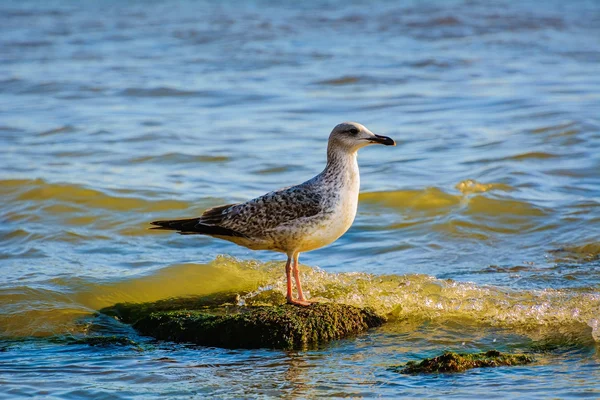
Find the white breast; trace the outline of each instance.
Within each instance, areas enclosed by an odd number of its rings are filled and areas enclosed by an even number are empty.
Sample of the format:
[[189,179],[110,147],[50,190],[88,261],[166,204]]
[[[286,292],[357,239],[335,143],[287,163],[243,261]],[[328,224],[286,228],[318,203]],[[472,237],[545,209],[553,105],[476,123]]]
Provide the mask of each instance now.
[[357,210],[360,179],[355,156],[344,177],[336,202],[332,206],[331,210],[326,217],[312,228],[303,238],[298,249],[299,252],[304,252],[316,249],[327,245],[333,242],[343,235],[351,226],[355,218]]

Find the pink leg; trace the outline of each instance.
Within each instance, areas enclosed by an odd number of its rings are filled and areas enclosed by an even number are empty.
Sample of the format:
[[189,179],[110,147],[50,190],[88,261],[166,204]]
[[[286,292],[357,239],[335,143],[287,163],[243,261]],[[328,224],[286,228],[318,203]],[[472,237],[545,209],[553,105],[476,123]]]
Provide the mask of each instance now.
[[301,284],[299,273],[298,265],[298,261],[299,253],[295,253],[293,256],[292,269],[294,276],[298,293],[298,296],[299,300],[303,301],[305,300],[302,289]]
[[292,260],[289,256],[286,263],[286,270],[287,290],[287,302],[289,303],[293,303],[292,282],[291,274],[292,270]]
[[304,305],[310,305],[311,303],[312,302],[306,300],[306,298],[305,298],[302,290],[300,276],[299,277],[298,261],[299,253],[295,253],[293,256],[293,261],[292,265],[294,277],[296,284],[298,295],[299,304]]
[[[287,302],[291,304],[303,306],[309,306],[311,303],[305,300],[302,292],[297,263],[298,254],[294,254],[292,263],[292,257],[288,257],[286,265],[287,291]],[[291,275],[292,271],[293,271],[299,295],[299,299],[294,299],[292,292],[292,281]]]

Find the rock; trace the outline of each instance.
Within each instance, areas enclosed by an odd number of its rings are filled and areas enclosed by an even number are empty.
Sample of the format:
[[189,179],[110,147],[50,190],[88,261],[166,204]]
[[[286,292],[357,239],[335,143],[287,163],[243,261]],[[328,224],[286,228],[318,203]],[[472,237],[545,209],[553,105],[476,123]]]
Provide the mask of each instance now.
[[462,372],[474,368],[525,365],[534,361],[533,357],[523,354],[504,354],[495,350],[491,350],[484,353],[477,353],[471,354],[463,353],[445,352],[440,356],[429,359],[427,358],[420,362],[411,361],[402,366],[393,366],[389,368],[391,371],[407,374],[437,373]]
[[362,309],[348,305],[328,303],[315,303],[308,307],[301,307],[285,304],[266,306],[237,306],[236,294],[220,293],[209,296],[180,299],[169,299],[150,303],[134,304],[122,303],[99,311],[112,316],[125,323],[130,324],[141,334],[164,340],[193,343],[201,345],[229,348],[258,348],[263,347],[283,349],[294,349],[313,348],[321,344],[362,332],[370,328],[383,324],[386,320],[369,309]]

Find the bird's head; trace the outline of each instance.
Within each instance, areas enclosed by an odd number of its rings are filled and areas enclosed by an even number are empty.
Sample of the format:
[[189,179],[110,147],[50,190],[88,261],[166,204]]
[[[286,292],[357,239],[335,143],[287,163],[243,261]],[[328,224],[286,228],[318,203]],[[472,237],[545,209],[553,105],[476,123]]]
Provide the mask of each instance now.
[[394,140],[388,137],[374,134],[371,131],[361,124],[354,122],[344,122],[334,127],[329,138],[329,146],[332,146],[343,149],[350,152],[355,152],[363,147],[374,144],[382,144],[388,146],[395,146],[396,144]]

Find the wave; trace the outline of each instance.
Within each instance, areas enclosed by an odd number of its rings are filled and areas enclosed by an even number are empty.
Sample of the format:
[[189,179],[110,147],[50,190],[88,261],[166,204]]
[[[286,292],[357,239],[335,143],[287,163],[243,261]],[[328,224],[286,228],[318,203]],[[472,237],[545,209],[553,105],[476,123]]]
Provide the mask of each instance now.
[[49,183],[41,179],[25,179],[23,180],[6,180],[0,181],[0,195],[11,195],[13,201],[18,202],[30,201],[44,203],[51,207],[50,212],[65,212],[69,213],[87,208],[95,208],[115,210],[136,210],[146,212],[188,208],[192,206],[187,202],[176,200],[149,200],[138,197],[128,197],[111,195],[107,193],[75,184],[61,183]]
[[205,91],[198,91],[177,89],[168,87],[144,88],[132,88],[134,87],[125,89],[120,94],[127,97],[210,97],[213,93]]
[[[362,272],[332,273],[316,268],[301,266],[304,284],[310,297],[316,301],[337,302],[363,307],[370,307],[393,320],[430,320],[438,323],[463,322],[471,326],[508,328],[527,334],[538,334],[542,328],[550,332],[564,328],[578,331],[600,342],[600,294],[595,289],[529,290],[519,291],[436,278],[426,275],[376,275]],[[65,333],[86,328],[80,321],[82,317],[91,315],[98,309],[120,302],[146,302],[167,298],[209,294],[221,292],[238,292],[242,301],[258,295],[264,304],[277,304],[285,292],[283,263],[275,262],[242,261],[231,257],[220,256],[208,264],[182,264],[170,266],[150,275],[105,283],[69,278],[57,278],[34,287],[19,287],[0,290],[0,325],[5,336],[40,336]]]
[[172,164],[182,164],[189,163],[193,164],[200,163],[220,163],[230,161],[230,157],[219,155],[194,155],[175,152],[167,153],[158,155],[146,156],[142,156],[126,161],[135,164],[142,163]]
[[[513,198],[507,194],[514,190],[510,185],[499,183],[481,183],[474,180],[465,180],[455,186],[461,193],[455,194],[446,192],[438,188],[432,187],[420,190],[401,190],[381,192],[369,192],[360,194],[360,201],[368,207],[384,208],[399,213],[403,219],[400,225],[427,224],[434,230],[446,232],[451,235],[464,231],[474,237],[485,240],[490,233],[520,234],[534,230],[546,230],[553,227],[546,222],[553,211],[523,200]],[[394,223],[391,228],[401,227]]]
[[[227,199],[203,197],[194,202],[170,199],[173,195],[152,190],[100,190],[73,183],[51,183],[41,179],[0,180],[0,191],[5,207],[5,218],[10,222],[38,222],[42,220],[60,225],[65,229],[94,226],[95,231],[116,231],[127,236],[145,235],[155,233],[146,229],[153,212],[157,218],[182,216],[181,210],[185,210],[185,215],[200,215],[206,208],[225,203]],[[511,186],[501,183],[483,183],[469,179],[456,184],[457,193],[448,193],[436,187],[378,192],[367,192],[360,195],[361,208],[369,212],[398,214],[402,220],[395,218],[387,225],[377,225],[384,229],[396,229],[423,224],[428,230],[445,233],[451,236],[469,236],[478,240],[487,240],[490,235],[501,233],[511,234],[552,229],[552,209],[546,209],[526,201],[512,198],[509,193],[514,190]],[[224,157],[209,157],[170,153],[165,155],[137,158],[134,163],[161,163],[176,160],[180,163],[192,162],[220,163],[229,160]]]
[[44,236],[39,239],[39,235],[27,237],[32,242],[37,240],[49,240],[76,243],[105,238],[115,233],[125,236],[135,236],[157,234],[156,231],[149,230],[148,222],[159,217],[174,216],[179,210],[184,210],[191,215],[201,214],[203,210],[220,202],[220,199],[210,198],[194,202],[169,199],[169,194],[155,191],[105,190],[92,189],[83,185],[68,183],[50,183],[42,179],[15,179],[13,180],[0,180],[0,196],[3,202],[3,218],[6,228],[13,228],[4,232],[9,238],[16,235],[25,225]]

